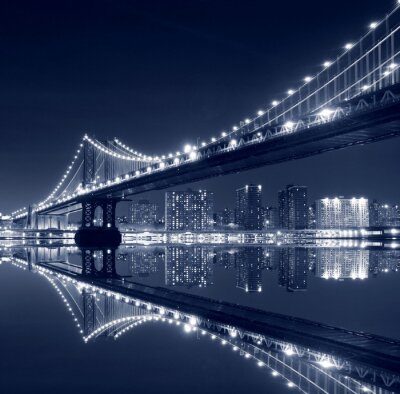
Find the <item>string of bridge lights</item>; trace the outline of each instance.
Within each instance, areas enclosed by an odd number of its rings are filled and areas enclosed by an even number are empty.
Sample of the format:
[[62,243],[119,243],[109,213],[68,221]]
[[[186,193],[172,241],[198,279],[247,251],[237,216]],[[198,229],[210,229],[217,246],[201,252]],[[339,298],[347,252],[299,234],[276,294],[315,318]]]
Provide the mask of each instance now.
[[[336,63],[352,49],[360,43],[365,38],[375,30],[385,19],[389,17],[399,9],[400,5],[400,0],[396,0],[396,3],[394,9],[382,19],[378,21],[374,21],[369,24],[367,33],[360,38],[357,42],[348,42],[343,47],[344,51],[337,57],[335,61],[326,60],[322,64],[323,69],[314,76],[309,75],[303,78],[303,84],[297,90],[293,89],[288,89],[286,97],[279,101],[274,99],[271,103],[271,106],[264,110],[258,110],[254,118],[247,118],[242,122],[247,125],[257,120],[271,110],[281,104],[284,104],[291,96],[304,87]],[[230,132],[222,131],[220,137],[211,137],[210,142],[203,141],[201,145],[203,148],[233,134],[241,128],[235,125]],[[387,76],[390,74],[390,70],[386,70],[383,75]],[[186,145],[185,148],[192,150],[194,146]],[[365,90],[369,88],[369,86],[364,86],[360,89]],[[275,117],[275,118],[279,118],[280,115]]]
[[[47,202],[53,198],[63,185],[65,182],[68,176],[72,170],[79,157],[83,147],[83,143],[81,143],[80,143],[78,148],[71,162],[58,183],[51,193],[42,201],[38,203],[39,207],[46,204]],[[82,137],[82,142],[85,140],[85,137]]]
[[[140,161],[146,161],[144,160],[154,161],[158,161],[161,159],[157,156],[153,157],[152,156],[148,156],[138,152],[133,149],[120,141],[118,138],[114,138],[114,142],[120,147],[124,149],[130,153],[134,155],[138,156]],[[163,156],[162,159],[165,159],[165,156]]]
[[103,152],[104,153],[116,158],[128,161],[154,162],[156,159],[152,157],[145,156],[143,155],[138,157],[138,155],[137,154],[133,156],[129,155],[125,155],[118,153],[117,153],[106,147],[101,143],[97,140],[91,138],[87,135],[85,135],[83,140],[87,141],[96,148]]

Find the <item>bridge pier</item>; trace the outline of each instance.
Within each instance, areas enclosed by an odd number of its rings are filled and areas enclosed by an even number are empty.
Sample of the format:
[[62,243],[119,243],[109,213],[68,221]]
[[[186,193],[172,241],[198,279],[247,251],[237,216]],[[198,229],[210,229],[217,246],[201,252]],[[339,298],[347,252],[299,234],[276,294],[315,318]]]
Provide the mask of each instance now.
[[[115,215],[117,199],[90,199],[82,202],[82,223],[80,228],[75,235],[75,241],[78,246],[87,247],[117,247],[121,242],[121,234],[115,224],[116,215]],[[97,219],[95,214],[98,210],[99,207],[102,213],[101,218]]]

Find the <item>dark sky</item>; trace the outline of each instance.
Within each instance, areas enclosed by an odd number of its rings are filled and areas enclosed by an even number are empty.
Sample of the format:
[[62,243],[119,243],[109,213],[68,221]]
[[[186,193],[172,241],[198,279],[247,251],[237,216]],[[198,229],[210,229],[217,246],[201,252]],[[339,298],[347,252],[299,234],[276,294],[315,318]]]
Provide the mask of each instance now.
[[[370,22],[381,17],[393,7],[395,1],[351,0],[338,0],[334,2],[308,1],[131,1],[13,1],[2,1],[0,16],[0,84],[1,88],[0,123],[0,180],[1,184],[0,211],[7,212],[47,196],[68,164],[82,135],[87,132],[103,138],[116,136],[141,151],[156,154],[181,149],[184,144],[215,135],[248,117],[290,88],[296,88],[304,76],[316,73],[323,61],[333,58],[345,43],[356,39],[365,32]],[[395,139],[376,144],[323,155],[290,163],[282,164],[203,183],[215,192],[219,207],[225,198],[233,200],[233,189],[251,181],[264,184],[265,200],[269,205],[275,202],[277,189],[291,182],[309,185],[311,198],[337,194],[376,197],[393,202],[400,200],[397,184],[400,140]]]

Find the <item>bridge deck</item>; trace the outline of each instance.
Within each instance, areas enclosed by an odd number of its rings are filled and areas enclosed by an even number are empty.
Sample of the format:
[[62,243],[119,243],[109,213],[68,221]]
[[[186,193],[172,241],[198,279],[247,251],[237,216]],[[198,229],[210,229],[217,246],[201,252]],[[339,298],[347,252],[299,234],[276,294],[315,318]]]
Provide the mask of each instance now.
[[381,369],[395,373],[400,375],[400,340],[391,339],[375,335],[348,330],[308,320],[270,312],[213,299],[180,292],[160,287],[155,287],[131,282],[127,283],[117,279],[104,279],[87,277],[56,268],[50,264],[41,264],[52,270],[71,276],[80,281],[92,284],[108,290],[180,311],[223,324],[229,325],[263,335],[343,358],[377,369]]
[[[61,213],[78,209],[82,200],[113,195],[116,199],[153,190],[159,190],[179,185],[198,181],[208,178],[225,175],[263,166],[302,158],[333,150],[345,148],[353,145],[370,143],[400,135],[400,99],[388,105],[356,113],[334,121],[318,125],[302,130],[266,139],[262,142],[246,144],[233,150],[222,151],[218,154],[205,155],[198,160],[185,162],[177,166],[172,166],[161,171],[155,171],[136,178],[129,179],[118,184],[114,184],[86,195],[77,197],[67,202],[62,202],[40,212],[44,213],[54,212]],[[400,94],[400,84],[391,88],[395,94]]]

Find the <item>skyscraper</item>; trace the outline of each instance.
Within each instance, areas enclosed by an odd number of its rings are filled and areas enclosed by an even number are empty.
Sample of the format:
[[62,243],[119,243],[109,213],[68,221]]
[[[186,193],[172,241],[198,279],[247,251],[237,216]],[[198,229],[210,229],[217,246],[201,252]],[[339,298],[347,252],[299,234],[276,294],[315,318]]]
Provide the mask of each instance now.
[[186,191],[173,191],[165,193],[165,229],[171,231],[175,230],[180,231],[199,231],[212,229],[213,225],[213,193],[206,190],[193,191],[189,189]]
[[308,228],[308,214],[307,191],[307,186],[289,185],[285,189],[278,192],[278,205],[279,227],[285,229],[304,229]]
[[386,227],[391,226],[395,227],[400,226],[400,207],[397,205],[382,204],[375,200],[373,200],[369,207],[369,226],[375,226]]
[[158,205],[149,201],[150,200],[143,199],[132,202],[130,208],[130,215],[131,223],[137,225],[142,225],[144,226],[153,225],[157,222],[158,218]]
[[261,230],[263,227],[263,219],[261,202],[262,196],[262,189],[261,185],[246,185],[246,186],[236,191],[236,224],[238,224],[241,229],[246,230]]
[[230,225],[234,223],[234,212],[232,209],[228,208],[224,208],[222,211],[218,212],[214,215],[215,223],[216,226],[221,227],[225,227]]
[[331,229],[354,228],[369,226],[369,212],[368,199],[362,198],[358,198],[346,199],[342,197],[338,197],[334,198],[327,198],[316,200],[316,228],[321,229]]
[[264,229],[274,229],[278,228],[278,209],[275,207],[265,207],[263,210],[263,221]]

